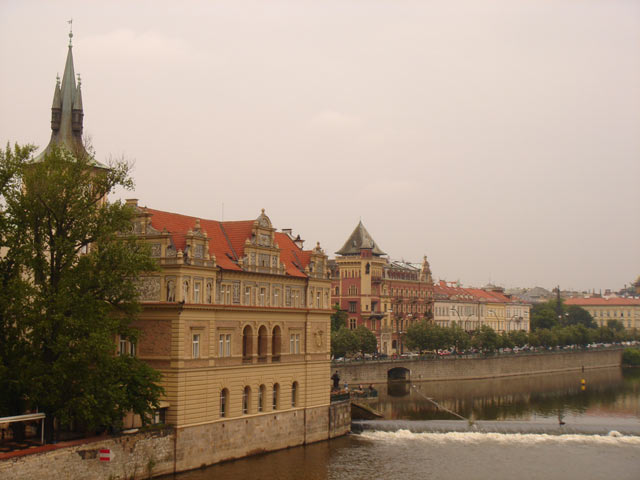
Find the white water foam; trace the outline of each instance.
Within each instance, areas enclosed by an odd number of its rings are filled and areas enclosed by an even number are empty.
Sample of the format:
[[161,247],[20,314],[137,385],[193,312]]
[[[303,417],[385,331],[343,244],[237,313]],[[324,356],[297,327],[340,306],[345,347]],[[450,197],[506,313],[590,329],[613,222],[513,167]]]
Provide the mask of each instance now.
[[399,430],[394,432],[378,431],[366,431],[359,435],[369,440],[397,443],[403,442],[407,440],[440,443],[476,444],[489,442],[497,444],[526,444],[530,445],[537,444],[574,444],[625,445],[640,446],[640,436],[624,436],[615,430],[606,435],[586,435],[570,434],[560,435],[538,434],[462,432],[434,433],[429,432],[415,433],[405,430]]

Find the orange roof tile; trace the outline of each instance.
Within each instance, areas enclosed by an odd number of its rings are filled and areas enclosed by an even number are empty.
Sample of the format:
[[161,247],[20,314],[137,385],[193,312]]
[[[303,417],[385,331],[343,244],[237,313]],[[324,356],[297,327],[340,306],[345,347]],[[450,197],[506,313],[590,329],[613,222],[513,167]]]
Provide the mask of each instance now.
[[[254,220],[232,221],[222,222],[214,220],[199,219],[201,228],[209,237],[209,255],[215,255],[218,266],[223,269],[240,271],[241,269],[236,262],[244,256],[244,248],[246,240],[251,238]],[[151,214],[151,226],[160,231],[166,229],[171,236],[176,249],[184,250],[186,243],[186,233],[195,227],[197,217],[173,213],[147,208],[147,212]],[[309,263],[311,251],[303,251],[285,233],[275,232],[275,243],[280,247],[280,258],[284,265],[288,275],[299,277],[307,277],[303,270]]]

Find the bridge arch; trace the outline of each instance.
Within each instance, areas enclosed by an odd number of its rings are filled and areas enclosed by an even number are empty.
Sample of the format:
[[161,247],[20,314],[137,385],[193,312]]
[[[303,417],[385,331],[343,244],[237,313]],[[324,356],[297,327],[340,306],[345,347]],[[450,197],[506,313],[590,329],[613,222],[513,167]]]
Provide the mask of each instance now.
[[399,380],[404,381],[410,381],[410,370],[404,367],[395,367],[387,370],[387,381],[395,381]]

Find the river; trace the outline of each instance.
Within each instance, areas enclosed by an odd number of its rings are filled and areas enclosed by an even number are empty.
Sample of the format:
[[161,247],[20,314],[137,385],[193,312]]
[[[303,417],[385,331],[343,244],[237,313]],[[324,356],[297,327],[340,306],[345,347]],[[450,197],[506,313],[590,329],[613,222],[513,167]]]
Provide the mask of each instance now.
[[359,433],[333,440],[225,463],[175,476],[180,480],[235,480],[258,479],[265,480],[448,479],[640,479],[640,369],[625,370],[616,368],[496,379],[377,385],[379,397],[366,402],[384,414],[384,420],[357,423]]

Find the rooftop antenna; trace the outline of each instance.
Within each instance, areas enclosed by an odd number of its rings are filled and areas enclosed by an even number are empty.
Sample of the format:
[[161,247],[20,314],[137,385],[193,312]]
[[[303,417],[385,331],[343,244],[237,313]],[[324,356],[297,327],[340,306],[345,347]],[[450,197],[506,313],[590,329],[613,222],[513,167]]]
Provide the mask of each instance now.
[[72,18],[67,21],[67,22],[70,26],[69,35],[68,33],[69,39],[69,47],[73,46],[72,45],[73,32],[72,31],[72,24],[73,20]]

